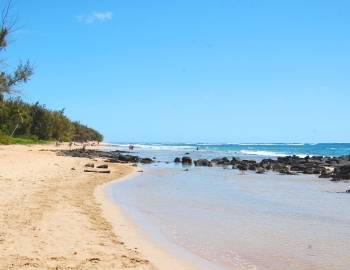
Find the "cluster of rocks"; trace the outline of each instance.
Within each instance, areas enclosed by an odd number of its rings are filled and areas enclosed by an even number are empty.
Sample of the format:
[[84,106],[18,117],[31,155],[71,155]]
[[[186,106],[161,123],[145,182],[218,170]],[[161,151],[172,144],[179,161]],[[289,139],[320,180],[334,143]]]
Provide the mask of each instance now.
[[[97,165],[96,168],[99,169],[108,169],[108,165],[107,164],[103,164],[101,165]],[[88,163],[84,165],[86,166],[84,167],[89,168],[95,168],[95,164],[93,163]]]
[[[245,171],[249,170],[254,171],[259,174],[262,174],[268,171],[274,171],[282,174],[291,175],[295,175],[300,173],[305,174],[312,174],[319,175],[320,178],[329,178],[334,181],[341,180],[350,180],[350,156],[333,157],[313,156],[300,157],[296,156],[291,156],[279,157],[276,159],[262,159],[261,161],[241,159],[236,157],[228,158],[229,157],[215,158],[210,160],[204,159],[192,160],[192,158],[188,156],[183,156],[182,158],[176,157],[174,162],[186,165],[205,166],[209,167],[216,166],[230,166],[234,169]],[[58,155],[89,158],[91,159],[98,158],[102,158],[107,162],[116,163],[149,164],[154,162],[155,158],[141,157],[134,155],[124,151],[108,151],[92,150],[77,149],[73,150],[67,150],[59,151]]]
[[107,151],[93,150],[76,149],[72,150],[63,150],[58,152],[58,155],[77,157],[90,158],[90,159],[99,158],[104,158],[106,162],[115,163],[136,163],[149,164],[153,162],[154,162],[154,160],[150,158],[142,158],[138,156],[128,154],[128,152],[122,151]]
[[[84,165],[86,166],[85,167],[84,172],[102,173],[108,173],[108,174],[112,171],[108,170],[106,169],[108,169],[108,165],[107,164],[97,165],[96,167],[94,163],[88,163]],[[75,171],[75,168],[71,168],[74,169]]]
[[312,156],[307,156],[303,158],[296,156],[279,157],[276,159],[264,159],[259,162],[255,160],[243,160],[235,157],[231,158],[224,157],[222,158],[217,158],[210,160],[206,159],[192,160],[188,155],[181,158],[175,158],[174,162],[186,165],[205,166],[211,167],[212,166],[232,166],[233,169],[238,169],[242,171],[246,171],[249,170],[261,174],[265,173],[267,171],[275,171],[281,174],[294,175],[301,173],[304,174],[317,174],[321,178],[330,178],[335,181],[338,180],[350,180],[350,156],[344,156],[336,158],[334,157]]
[[112,158],[110,158],[106,160],[107,162],[116,163],[137,163],[148,164],[153,163],[153,159],[149,158],[141,158],[137,156],[131,155],[124,155],[120,154]]
[[57,155],[64,156],[78,157],[85,158],[112,158],[117,155],[122,154],[127,152],[123,151],[104,151],[98,150],[86,149],[80,148],[82,149],[62,150],[57,151]]

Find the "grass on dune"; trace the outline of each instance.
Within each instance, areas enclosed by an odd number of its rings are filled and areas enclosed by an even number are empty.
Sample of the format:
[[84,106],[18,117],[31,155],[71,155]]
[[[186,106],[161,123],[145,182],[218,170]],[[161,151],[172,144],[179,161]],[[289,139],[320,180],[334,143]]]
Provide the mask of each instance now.
[[34,137],[14,137],[3,135],[1,135],[0,138],[0,144],[6,145],[13,144],[29,145],[34,144],[43,144],[50,143],[50,141],[42,140],[40,140]]

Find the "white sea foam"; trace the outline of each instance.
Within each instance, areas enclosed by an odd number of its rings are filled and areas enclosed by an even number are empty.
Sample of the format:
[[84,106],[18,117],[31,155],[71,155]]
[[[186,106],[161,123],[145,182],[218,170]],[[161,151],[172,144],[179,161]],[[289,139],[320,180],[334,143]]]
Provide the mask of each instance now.
[[242,153],[240,154],[248,155],[265,156],[279,157],[280,156],[285,156],[287,155],[283,153],[271,152],[273,151],[256,150],[242,150],[238,152]]
[[[238,152],[245,155],[263,156],[277,157],[281,157],[291,155],[289,154],[288,154],[280,152],[276,152],[260,150],[242,150]],[[308,155],[302,154],[297,154],[296,156],[303,158],[307,156]]]
[[[157,144],[149,144],[135,143],[137,144],[132,144],[133,145],[135,150],[139,149],[146,150],[151,150],[155,151],[159,150],[178,151],[191,150],[195,149],[195,147],[187,145],[177,145]],[[118,143],[120,144],[112,144],[112,146],[124,148],[128,148],[128,147],[130,144]]]
[[[211,149],[210,147],[226,146],[230,145],[243,147],[246,146],[277,146],[304,145],[302,144],[280,144],[282,143],[276,144],[262,144],[248,144],[250,143],[242,144],[214,144],[210,143],[186,144],[174,144],[168,143],[164,144],[160,143],[133,143],[134,148],[135,150],[146,151],[188,151],[195,150],[199,146],[203,150],[210,151]],[[256,156],[273,157],[279,157],[293,154],[288,152],[287,148],[285,152],[280,152],[267,149],[263,150],[251,149],[239,149],[235,150],[233,148],[234,154],[239,154]],[[123,150],[127,150],[130,144],[128,143],[112,143],[107,146],[116,147]],[[296,154],[300,157],[305,157],[307,154]],[[220,148],[211,150],[215,152],[220,150]]]
[[241,143],[236,145],[247,146],[303,146],[306,144],[302,143]]

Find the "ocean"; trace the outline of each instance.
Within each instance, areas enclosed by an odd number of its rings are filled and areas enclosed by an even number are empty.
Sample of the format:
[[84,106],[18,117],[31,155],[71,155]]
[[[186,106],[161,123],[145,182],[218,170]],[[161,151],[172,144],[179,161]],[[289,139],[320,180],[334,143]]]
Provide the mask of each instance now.
[[[311,175],[283,176],[272,172],[262,175],[249,172],[243,174],[230,168],[185,167],[171,162],[175,157],[187,154],[195,159],[236,156],[252,159],[273,158],[286,155],[314,155],[337,156],[350,155],[350,144],[207,144],[135,144],[135,155],[154,157],[157,162],[142,167],[143,172],[127,181],[113,184],[107,190],[108,194],[115,203],[122,208],[129,219],[136,224],[141,232],[164,249],[175,254],[185,260],[189,260],[200,269],[277,270],[314,270],[342,270],[349,269],[350,257],[350,195],[343,192],[350,188],[350,183],[346,181],[334,182]],[[110,144],[109,149],[127,149],[128,144]]]
[[[160,153],[165,152],[180,153],[184,151],[193,151],[198,149],[201,154],[218,155],[241,156],[254,158],[267,157],[276,157],[290,155],[296,155],[302,157],[309,155],[312,156],[335,156],[350,155],[350,143],[317,143],[313,144],[307,143],[246,143],[239,144],[231,143],[218,144],[200,143],[133,143],[136,152],[142,152],[150,153],[153,151],[159,154]],[[129,143],[112,143],[109,145],[127,150]]]

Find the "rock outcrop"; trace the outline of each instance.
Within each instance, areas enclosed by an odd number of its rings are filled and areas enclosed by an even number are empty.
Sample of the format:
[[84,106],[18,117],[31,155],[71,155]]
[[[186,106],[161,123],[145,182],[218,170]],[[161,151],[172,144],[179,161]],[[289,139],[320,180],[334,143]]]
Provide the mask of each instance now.
[[190,157],[186,156],[182,157],[182,161],[181,159],[182,164],[191,165],[192,165],[192,159]]
[[210,161],[206,159],[198,159],[200,160],[195,160],[194,163],[195,166],[205,166],[210,167],[212,166],[211,161]]
[[[261,161],[251,160],[242,160],[236,157],[227,157],[215,158],[211,160],[205,159],[198,159],[193,162],[192,158],[188,156],[176,157],[174,161],[176,163],[182,163],[183,165],[187,165],[204,166],[208,167],[215,166],[232,166],[233,169],[237,169],[243,171],[249,170],[261,174],[271,170],[281,174],[291,175],[300,174],[318,175],[321,178],[331,179],[333,181],[346,180],[350,180],[350,155],[337,157],[311,156],[302,157],[294,156],[289,156],[279,157],[276,159],[262,159]],[[125,163],[130,163],[135,164],[139,163],[148,164],[154,162],[154,158],[140,157],[134,155],[130,155],[129,152],[117,151],[110,151],[88,150],[80,149],[78,150],[70,150],[58,151],[58,155],[64,155],[76,157],[81,157],[93,159],[98,158],[104,158],[106,162]],[[93,164],[86,164],[86,168],[93,168]]]

